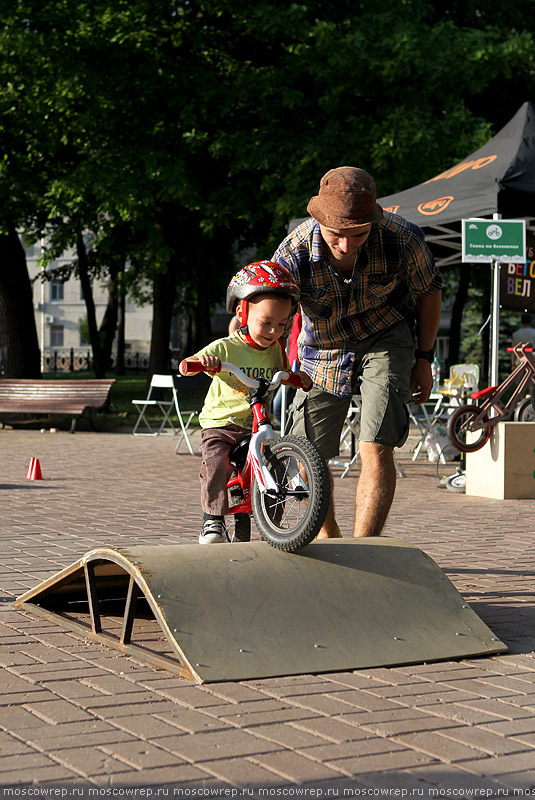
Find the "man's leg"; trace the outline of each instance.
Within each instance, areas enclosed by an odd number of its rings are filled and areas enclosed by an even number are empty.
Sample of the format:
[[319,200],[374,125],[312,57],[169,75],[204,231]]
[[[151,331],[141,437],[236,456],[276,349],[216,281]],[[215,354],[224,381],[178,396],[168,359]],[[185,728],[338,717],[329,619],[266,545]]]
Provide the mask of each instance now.
[[332,474],[328,465],[328,461],[326,462],[329,475],[331,490],[331,496],[326,518],[316,538],[318,539],[333,538],[338,538],[340,535],[340,530],[335,518],[334,503],[334,484]]
[[308,395],[299,389],[294,400],[293,407],[291,433],[303,436],[314,442],[320,454],[326,462],[329,473],[331,488],[331,498],[326,518],[317,538],[336,538],[341,535],[334,514],[333,489],[333,479],[328,465],[329,459],[335,457],[339,451],[340,436],[350,403],[350,398],[340,398],[317,389],[312,389]]
[[361,471],[356,494],[355,537],[380,536],[385,523],[395,494],[396,476],[393,449],[402,445],[406,440],[409,429],[409,418],[406,406],[410,390],[410,376],[413,352],[412,334],[407,324],[403,322],[393,328],[362,342],[357,349],[358,373],[360,377],[361,408],[359,449],[361,461]]
[[379,536],[384,526],[394,497],[396,482],[396,473],[393,455],[393,448],[370,442],[361,441],[360,444],[361,470],[356,493],[355,523],[353,537]]

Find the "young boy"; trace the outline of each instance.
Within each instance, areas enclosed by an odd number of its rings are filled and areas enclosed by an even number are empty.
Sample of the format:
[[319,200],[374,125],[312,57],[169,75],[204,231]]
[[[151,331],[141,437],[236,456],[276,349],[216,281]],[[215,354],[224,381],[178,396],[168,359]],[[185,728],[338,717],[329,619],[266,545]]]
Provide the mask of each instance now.
[[[228,336],[213,342],[192,357],[210,370],[218,369],[221,361],[233,363],[247,373],[271,379],[276,372],[288,366],[283,342],[279,339],[284,332],[291,313],[299,299],[299,291],[287,270],[275,262],[259,261],[244,267],[234,276],[227,289],[227,310],[236,315],[240,323],[240,329]],[[230,449],[252,430],[252,414],[248,401],[248,389],[232,374],[224,371],[214,375],[200,416],[202,465],[200,473],[201,489],[201,505],[204,517],[199,543],[204,544],[226,542],[224,515],[228,513],[227,482],[232,471],[229,456]],[[236,538],[244,542],[250,538],[250,521],[248,515],[236,515]],[[298,372],[304,384],[309,386],[312,380],[304,373]]]

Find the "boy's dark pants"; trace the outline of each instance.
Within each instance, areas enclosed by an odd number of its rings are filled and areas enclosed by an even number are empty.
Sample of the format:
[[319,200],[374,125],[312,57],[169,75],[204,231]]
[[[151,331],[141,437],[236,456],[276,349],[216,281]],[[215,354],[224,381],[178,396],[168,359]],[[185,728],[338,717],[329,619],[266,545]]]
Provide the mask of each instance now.
[[201,449],[202,463],[200,472],[201,492],[201,507],[203,512],[213,515],[222,516],[228,514],[229,510],[227,492],[227,483],[233,469],[229,459],[229,455],[231,448],[249,434],[249,430],[237,425],[231,425],[223,427],[203,429],[201,433]]

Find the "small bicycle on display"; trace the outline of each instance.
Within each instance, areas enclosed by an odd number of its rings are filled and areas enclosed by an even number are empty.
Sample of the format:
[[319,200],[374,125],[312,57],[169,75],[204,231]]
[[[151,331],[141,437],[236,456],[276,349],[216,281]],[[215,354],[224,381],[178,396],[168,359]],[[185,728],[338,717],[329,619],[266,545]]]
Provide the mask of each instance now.
[[[310,543],[316,536],[324,522],[330,501],[330,480],[326,464],[313,443],[301,436],[290,435],[281,437],[273,429],[266,406],[268,395],[276,390],[281,383],[303,388],[299,378],[286,371],[278,371],[271,380],[251,378],[233,364],[221,362],[220,369],[211,371],[229,371],[251,389],[249,401],[253,414],[253,432],[230,450],[230,462],[236,468],[228,483],[230,515],[252,514],[262,538],[276,548],[289,552],[294,552]],[[180,364],[180,371],[184,375],[207,371],[199,361],[186,359]]]
[[[515,419],[515,421],[535,421],[535,359],[532,353],[532,345],[519,343],[511,349],[519,361],[518,365],[501,384],[474,392],[470,395],[471,399],[482,401],[480,406],[470,404],[461,406],[451,415],[448,425],[448,434],[454,445],[463,452],[474,452],[482,448],[490,437],[493,426],[500,422]],[[517,386],[506,401],[504,397],[516,383]],[[530,397],[526,395],[531,388]]]

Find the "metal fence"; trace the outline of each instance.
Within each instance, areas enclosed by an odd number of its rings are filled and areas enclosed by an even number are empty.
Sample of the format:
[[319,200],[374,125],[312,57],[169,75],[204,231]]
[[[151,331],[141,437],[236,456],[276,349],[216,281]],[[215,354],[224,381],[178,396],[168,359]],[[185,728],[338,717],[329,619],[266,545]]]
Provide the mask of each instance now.
[[[91,371],[93,366],[92,359],[92,355],[90,351],[83,351],[70,348],[70,350],[55,350],[51,352],[46,352],[44,358],[44,372],[53,373],[62,373],[82,371]],[[149,354],[136,352],[125,356],[124,361],[124,367],[127,372],[140,373],[148,371]],[[170,369],[174,368],[178,370],[178,361],[170,358]],[[114,371],[116,364],[116,359],[112,356],[112,362],[109,370]]]
[[[63,350],[56,350],[45,353],[43,371],[49,373],[71,373],[81,371],[91,371],[93,367],[92,355],[91,351],[84,351],[72,348]],[[124,368],[126,373],[147,373],[149,366],[149,354],[137,352],[129,354],[124,357]],[[181,357],[177,350],[169,351],[168,358],[167,372],[177,374]],[[112,373],[116,367],[116,357],[113,355],[109,369]]]

